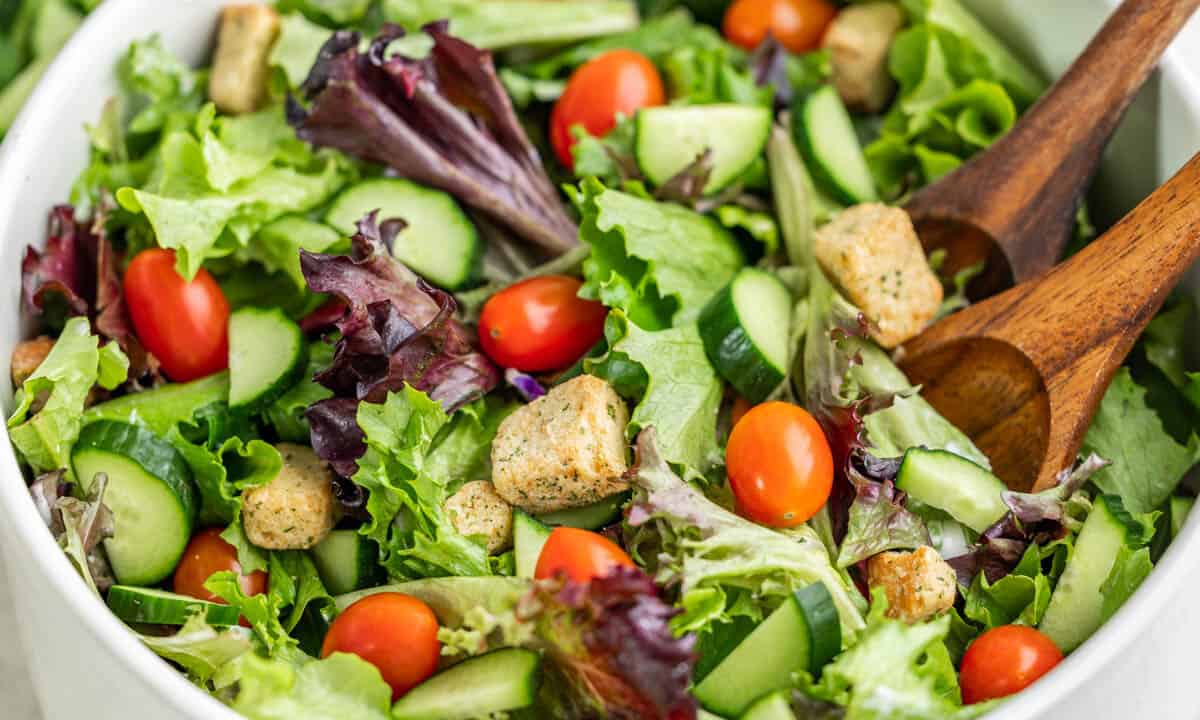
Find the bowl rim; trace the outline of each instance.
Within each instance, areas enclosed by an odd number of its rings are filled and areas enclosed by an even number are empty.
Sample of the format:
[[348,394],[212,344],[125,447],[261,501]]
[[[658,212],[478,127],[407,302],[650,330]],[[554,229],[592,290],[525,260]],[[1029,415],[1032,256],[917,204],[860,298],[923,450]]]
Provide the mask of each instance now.
[[[86,629],[125,670],[137,674],[159,699],[187,718],[213,718],[233,720],[242,716],[197,687],[142,644],[99,598],[91,594],[67,557],[47,531],[26,488],[5,427],[0,447],[0,518],[7,518],[20,547],[13,550],[27,553]],[[1047,678],[1004,703],[986,717],[995,720],[1019,720],[1049,708],[1072,693],[1123,650],[1134,643],[1147,624],[1154,620],[1195,562],[1187,559],[1200,557],[1200,518],[1190,518],[1137,592],[1086,643],[1067,657]],[[0,188],[19,183],[16,159],[31,152],[20,142],[26,129],[42,118],[53,116],[54,98],[68,91],[73,81],[72,66],[106,35],[106,28],[129,17],[138,0],[107,0],[92,13],[52,62],[0,147]],[[1187,104],[1200,115],[1200,76],[1187,63],[1178,47],[1167,50],[1159,71],[1170,76]],[[0,194],[0,238],[17,208],[17,193]],[[1120,0],[1104,0],[1112,8]]]

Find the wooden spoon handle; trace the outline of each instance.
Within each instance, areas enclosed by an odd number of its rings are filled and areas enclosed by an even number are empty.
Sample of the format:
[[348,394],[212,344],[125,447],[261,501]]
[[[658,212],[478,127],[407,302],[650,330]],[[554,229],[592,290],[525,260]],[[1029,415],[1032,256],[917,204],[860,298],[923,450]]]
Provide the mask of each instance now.
[[1005,137],[942,181],[918,193],[907,208],[920,225],[923,220],[947,220],[971,224],[995,240],[1009,260],[1013,278],[1018,282],[1034,277],[1053,266],[1063,252],[1079,199],[1097,169],[1102,152],[1128,105],[1157,63],[1163,51],[1200,4],[1200,0],[1125,0],[1069,70]]

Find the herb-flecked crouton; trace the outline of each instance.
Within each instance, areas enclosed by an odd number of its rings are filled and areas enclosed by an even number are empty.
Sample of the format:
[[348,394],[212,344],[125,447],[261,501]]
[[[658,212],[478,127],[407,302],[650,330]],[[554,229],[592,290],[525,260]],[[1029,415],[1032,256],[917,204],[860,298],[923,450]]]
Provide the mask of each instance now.
[[221,111],[232,114],[240,114],[252,112],[260,108],[267,95],[270,74],[269,55],[279,32],[280,18],[274,9],[265,5],[251,4],[226,6],[222,12],[218,42],[209,82],[209,97]]
[[309,447],[283,443],[275,446],[282,456],[283,464],[279,474],[269,483],[246,490],[242,497],[244,530],[249,542],[261,548],[275,550],[309,549],[325,538],[337,522],[336,502],[333,492],[333,472]]
[[926,619],[951,608],[955,600],[957,589],[956,575],[952,567],[930,546],[923,546],[911,552],[890,551],[878,554],[868,560],[868,583],[871,588],[881,587],[885,589],[889,605],[886,615],[912,623]]
[[829,53],[834,84],[842,100],[850,109],[876,114],[885,108],[896,87],[888,69],[888,58],[892,41],[904,23],[903,13],[895,2],[871,2],[848,6],[840,11],[824,35],[823,46]]
[[479,535],[485,537],[488,553],[492,554],[508,548],[512,544],[513,521],[513,508],[497,493],[492,483],[485,481],[472,481],[465,484],[444,502],[444,510],[457,531],[466,536]]

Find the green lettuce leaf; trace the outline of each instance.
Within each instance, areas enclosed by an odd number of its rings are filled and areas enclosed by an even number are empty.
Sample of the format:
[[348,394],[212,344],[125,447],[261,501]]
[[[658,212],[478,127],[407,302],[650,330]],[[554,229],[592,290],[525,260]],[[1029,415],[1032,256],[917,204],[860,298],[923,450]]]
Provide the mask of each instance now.
[[1101,622],[1107,622],[1136,590],[1153,569],[1150,547],[1134,549],[1127,546],[1121,546],[1109,575],[1099,589],[1103,600],[1101,615]]
[[337,231],[325,224],[297,216],[285,216],[262,227],[247,246],[244,256],[261,264],[271,272],[281,272],[291,279],[298,289],[306,289],[307,285],[300,268],[300,250],[322,254],[344,239]]
[[1031,545],[1011,573],[992,583],[988,582],[984,573],[979,573],[966,595],[964,614],[970,620],[980,625],[985,630],[1003,625],[1016,623],[1036,627],[1048,606],[1051,592],[1050,580],[1042,571],[1041,564],[1042,556],[1040,547]]
[[712,46],[681,46],[672,51],[661,59],[672,102],[701,105],[706,104],[732,103],[770,107],[774,104],[774,89],[768,85],[759,87],[746,64],[744,52],[729,45]]
[[157,35],[147,39],[133,42],[118,66],[118,75],[126,92],[130,97],[133,114],[127,125],[129,132],[135,134],[155,133],[169,126],[178,126],[199,109],[203,101],[204,91],[200,76],[167,49]]
[[280,606],[291,608],[283,626],[289,633],[295,629],[306,611],[313,605],[318,609],[333,606],[333,599],[321,580],[309,553],[302,551],[271,551],[268,570],[269,584],[268,592],[278,597]]
[[215,676],[240,657],[253,655],[251,633],[242,627],[218,629],[207,624],[199,612],[190,618],[175,634],[166,636],[137,634],[138,638],[150,649],[161,657],[179,665],[193,682],[209,690],[219,689],[211,684]]
[[464,483],[476,479],[485,479],[491,476],[490,455],[491,445],[501,422],[522,405],[492,395],[478,400],[459,409],[451,418],[425,459],[425,471],[440,482],[450,494]]
[[1135,382],[1127,368],[1120,368],[1106,393],[1084,440],[1082,453],[1094,453],[1110,461],[1110,465],[1093,476],[1091,482],[1103,492],[1118,495],[1131,513],[1144,513],[1158,509],[1170,496],[1186,472],[1200,460],[1200,440],[1193,434],[1186,446],[1178,443],[1166,432],[1159,417],[1146,403],[1146,390]]
[[280,0],[278,7],[281,12],[297,11],[320,19],[337,26],[350,24],[363,19],[371,5],[371,0]]
[[310,428],[304,413],[309,406],[333,396],[333,392],[312,380],[315,374],[329,367],[333,356],[333,346],[320,339],[309,344],[309,364],[301,380],[265,409],[263,414],[281,440],[301,444],[310,444]]
[[630,418],[627,436],[634,437],[646,427],[657,428],[657,450],[669,463],[703,474],[722,461],[716,426],[724,385],[709,363],[697,326],[693,324],[656,331],[643,330],[620,310],[613,310],[606,321],[606,335],[610,349],[607,355],[584,363],[589,372],[613,381],[614,387],[638,401]]
[[227,372],[222,372],[187,383],[171,383],[137,393],[130,394],[90,407],[84,414],[84,421],[110,420],[141,425],[157,435],[165,435],[171,429],[183,423],[191,423],[204,408],[224,403],[227,399],[229,383]]
[[742,252],[728,232],[713,220],[675,204],[660,203],[606,188],[594,178],[584,180],[572,194],[582,216],[579,239],[591,248],[591,255],[584,263],[585,284],[579,293],[585,298],[599,300],[611,308],[621,309],[636,325],[652,331],[693,321],[707,300],[727,283],[744,263]]
[[593,136],[581,125],[574,126],[571,131],[576,140],[571,150],[574,161],[574,173],[577,178],[595,177],[607,186],[618,186],[627,179],[628,170],[624,165],[634,163],[634,146],[636,135],[636,125],[632,117],[619,116],[612,130],[600,138]]
[[432,476],[426,466],[426,458],[439,432],[449,419],[439,405],[421,392],[407,385],[401,393],[390,393],[383,404],[360,403],[356,420],[364,433],[367,449],[352,480],[369,492],[367,507],[370,519],[359,531],[380,545],[380,562],[392,577],[404,579],[450,575],[487,575],[491,572],[485,547],[458,533],[450,522],[442,507],[447,495],[444,479]]
[[246,655],[240,660],[239,691],[232,708],[242,715],[253,720],[390,720],[392,692],[376,667],[353,654],[335,653],[325,659],[306,662],[297,667],[286,661],[264,659],[253,655]]
[[[82,316],[69,319],[60,336],[43,362],[18,390],[15,399],[16,407],[8,419],[10,438],[23,459],[37,474],[64,468],[70,475],[70,452],[82,426],[82,416],[88,395],[95,385],[111,390],[125,382],[129,361],[114,342],[99,347],[99,337],[92,335],[88,320]],[[46,399],[39,409],[31,414],[35,401],[42,397]]]
[[213,574],[204,584],[205,588],[232,606],[238,609],[241,615],[250,625],[256,642],[268,656],[293,657],[303,655],[297,648],[298,642],[290,636],[280,619],[281,612],[286,608],[285,597],[274,589],[264,593],[248,596],[243,591],[237,574],[229,571],[222,571]]
[[245,441],[238,437],[230,437],[214,449],[188,441],[178,428],[171,428],[166,437],[190,466],[201,500],[197,521],[203,526],[225,525],[234,521],[241,509],[241,493],[246,489],[268,483],[277,476],[282,466],[281,456],[274,447],[257,438]]
[[523,45],[563,45],[595,37],[605,37],[632,30],[638,26],[637,7],[629,0],[575,0],[570,3],[547,3],[542,0],[382,0],[383,17],[412,31],[439,19],[449,19],[451,33],[478,47],[489,49],[500,49]]
[[[316,60],[319,50],[332,34],[331,30],[309,21],[302,13],[286,13],[281,19],[279,35],[271,51],[269,62],[271,66],[280,69],[289,88],[297,88],[303,83]],[[284,9],[281,1],[280,10]]]

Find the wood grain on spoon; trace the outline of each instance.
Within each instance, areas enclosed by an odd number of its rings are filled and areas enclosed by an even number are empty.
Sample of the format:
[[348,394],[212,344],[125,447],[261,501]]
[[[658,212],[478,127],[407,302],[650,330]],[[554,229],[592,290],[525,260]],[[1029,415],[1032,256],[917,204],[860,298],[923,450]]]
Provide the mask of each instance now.
[[1128,106],[1170,42],[1200,4],[1200,0],[1125,0],[1071,67],[1036,105],[1000,140],[954,172],[917,193],[907,207],[927,249],[947,248],[947,270],[954,271],[988,258],[985,274],[971,285],[972,296],[983,297],[1043,273],[1059,260],[1072,234],[1076,211],[1083,193],[1095,173],[1103,151]]
[[1056,474],[1073,463],[1094,413],[1117,368],[1185,271],[1200,257],[1200,154],[1102,237],[1048,273],[946,318],[903,347],[901,365],[912,381],[924,385],[922,395],[971,437],[992,460],[995,472],[1014,490],[1043,489],[1053,484]]

